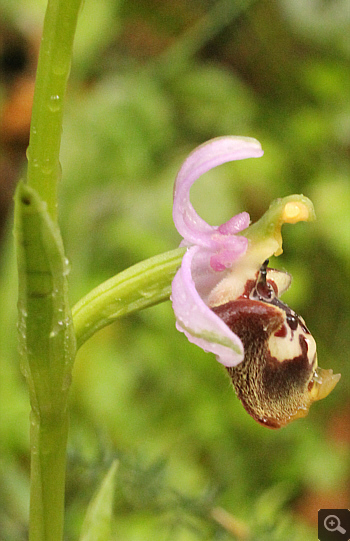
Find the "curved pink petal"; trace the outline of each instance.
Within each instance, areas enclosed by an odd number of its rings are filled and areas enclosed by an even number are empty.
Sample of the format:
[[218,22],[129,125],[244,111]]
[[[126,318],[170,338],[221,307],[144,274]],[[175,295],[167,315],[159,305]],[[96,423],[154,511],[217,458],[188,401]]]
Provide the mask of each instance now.
[[250,218],[248,212],[243,212],[234,216],[229,220],[225,223],[219,226],[217,230],[220,234],[225,235],[232,235],[237,233],[245,229],[249,226]]
[[[174,193],[173,217],[176,228],[186,241],[214,250],[218,247],[217,242],[211,236],[219,228],[211,226],[196,213],[190,202],[189,194],[191,186],[202,174],[219,165],[231,161],[254,157],[261,157],[263,153],[260,143],[253,138],[229,136],[216,138],[198,147],[191,153],[182,166],[175,180]],[[231,230],[239,231],[247,227],[247,214],[241,216],[241,229],[235,230],[238,222],[233,221],[230,225],[231,220],[226,223],[221,234],[232,234]]]
[[[184,332],[190,342],[194,343],[204,350],[215,354],[219,362],[226,366],[235,366],[243,360],[243,346],[240,340],[228,327],[205,303],[198,292],[198,284],[194,282],[193,275],[198,275],[199,282],[202,270],[202,290],[205,279],[206,268],[200,269],[200,260],[207,266],[208,258],[207,254],[202,258],[201,247],[195,246],[187,251],[183,258],[182,264],[173,281],[172,288],[172,303],[176,317],[178,330]],[[215,274],[209,267],[207,281],[212,280]]]

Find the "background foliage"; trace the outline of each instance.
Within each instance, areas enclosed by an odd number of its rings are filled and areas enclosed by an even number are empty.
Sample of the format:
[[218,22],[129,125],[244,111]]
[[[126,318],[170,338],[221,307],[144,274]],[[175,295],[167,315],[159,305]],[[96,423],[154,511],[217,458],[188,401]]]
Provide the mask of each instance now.
[[[308,417],[274,433],[258,425],[244,412],[219,364],[176,332],[170,302],[126,318],[96,334],[81,350],[76,361],[71,397],[71,421],[67,481],[67,540],[77,539],[85,508],[114,457],[120,458],[115,503],[115,539],[144,541],[153,538],[187,541],[208,539],[315,540],[318,508],[349,508],[350,492],[349,350],[350,198],[349,171],[350,134],[349,107],[349,1],[249,0],[142,1],[86,0],[80,19],[63,130],[60,222],[71,267],[70,282],[72,304],[103,280],[134,263],[177,246],[180,240],[171,220],[173,179],[183,159],[195,146],[212,137],[229,134],[257,137],[265,150],[264,158],[224,165],[193,188],[193,203],[210,223],[222,223],[240,210],[247,210],[255,221],[274,198],[300,192],[313,199],[319,221],[285,228],[284,253],[275,263],[293,274],[295,282],[283,299],[305,318],[317,341],[319,364],[343,375],[331,397],[313,406]],[[2,228],[0,299],[0,540],[25,540],[29,486],[28,395],[18,364],[16,333],[16,283],[12,245],[11,193],[24,168],[36,58],[46,2],[26,0],[14,3],[0,0],[0,99],[1,103],[0,208]],[[219,525],[218,506],[230,514],[224,525]]]

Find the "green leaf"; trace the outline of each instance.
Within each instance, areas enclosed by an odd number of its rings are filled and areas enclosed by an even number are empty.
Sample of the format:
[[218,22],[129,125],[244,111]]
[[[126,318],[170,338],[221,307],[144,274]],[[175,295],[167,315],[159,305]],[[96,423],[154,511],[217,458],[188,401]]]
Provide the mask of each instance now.
[[24,183],[19,183],[16,194],[15,221],[15,230],[19,283],[19,294],[18,303],[19,319],[18,323],[22,369],[29,385],[32,409],[40,417],[53,419],[65,412],[67,397],[75,354],[75,337],[68,300],[68,287],[67,283],[68,263],[65,257],[59,228],[49,215],[46,204],[42,201],[35,190]]
[[15,198],[15,234],[17,255],[19,291],[18,300],[20,350],[22,369],[29,385],[31,408],[31,488],[30,511],[30,533],[29,537],[31,541],[56,541],[62,539],[66,458],[66,446],[68,430],[68,410],[67,401],[71,378],[71,371],[75,356],[75,337],[68,299],[68,288],[67,281],[68,267],[58,226],[52,219],[47,209],[47,205],[33,188],[23,183],[19,183]]
[[112,464],[99,489],[89,504],[85,518],[83,523],[80,541],[107,541],[112,539],[111,534],[112,507],[114,490],[115,478],[118,466],[118,462],[116,459]]

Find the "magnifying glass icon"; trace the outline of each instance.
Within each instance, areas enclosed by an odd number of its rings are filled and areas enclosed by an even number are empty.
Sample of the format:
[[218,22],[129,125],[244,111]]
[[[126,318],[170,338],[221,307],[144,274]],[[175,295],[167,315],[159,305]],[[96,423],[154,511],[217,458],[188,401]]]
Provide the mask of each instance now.
[[340,519],[335,515],[329,515],[325,518],[324,523],[324,525],[327,530],[331,532],[338,531],[342,534],[346,533],[346,530],[341,526]]

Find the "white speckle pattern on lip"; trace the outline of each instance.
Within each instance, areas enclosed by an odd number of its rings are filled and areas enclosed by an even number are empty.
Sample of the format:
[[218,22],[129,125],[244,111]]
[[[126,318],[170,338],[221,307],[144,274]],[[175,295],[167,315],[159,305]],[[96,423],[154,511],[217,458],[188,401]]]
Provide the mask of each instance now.
[[316,352],[316,343],[311,334],[306,334],[299,323],[295,331],[292,330],[287,323],[284,323],[284,327],[286,334],[285,336],[277,336],[274,334],[270,336],[268,343],[270,354],[280,362],[292,359],[302,355],[302,351],[300,343],[300,336],[302,336],[306,342],[308,349],[307,354],[310,366],[314,363]]

